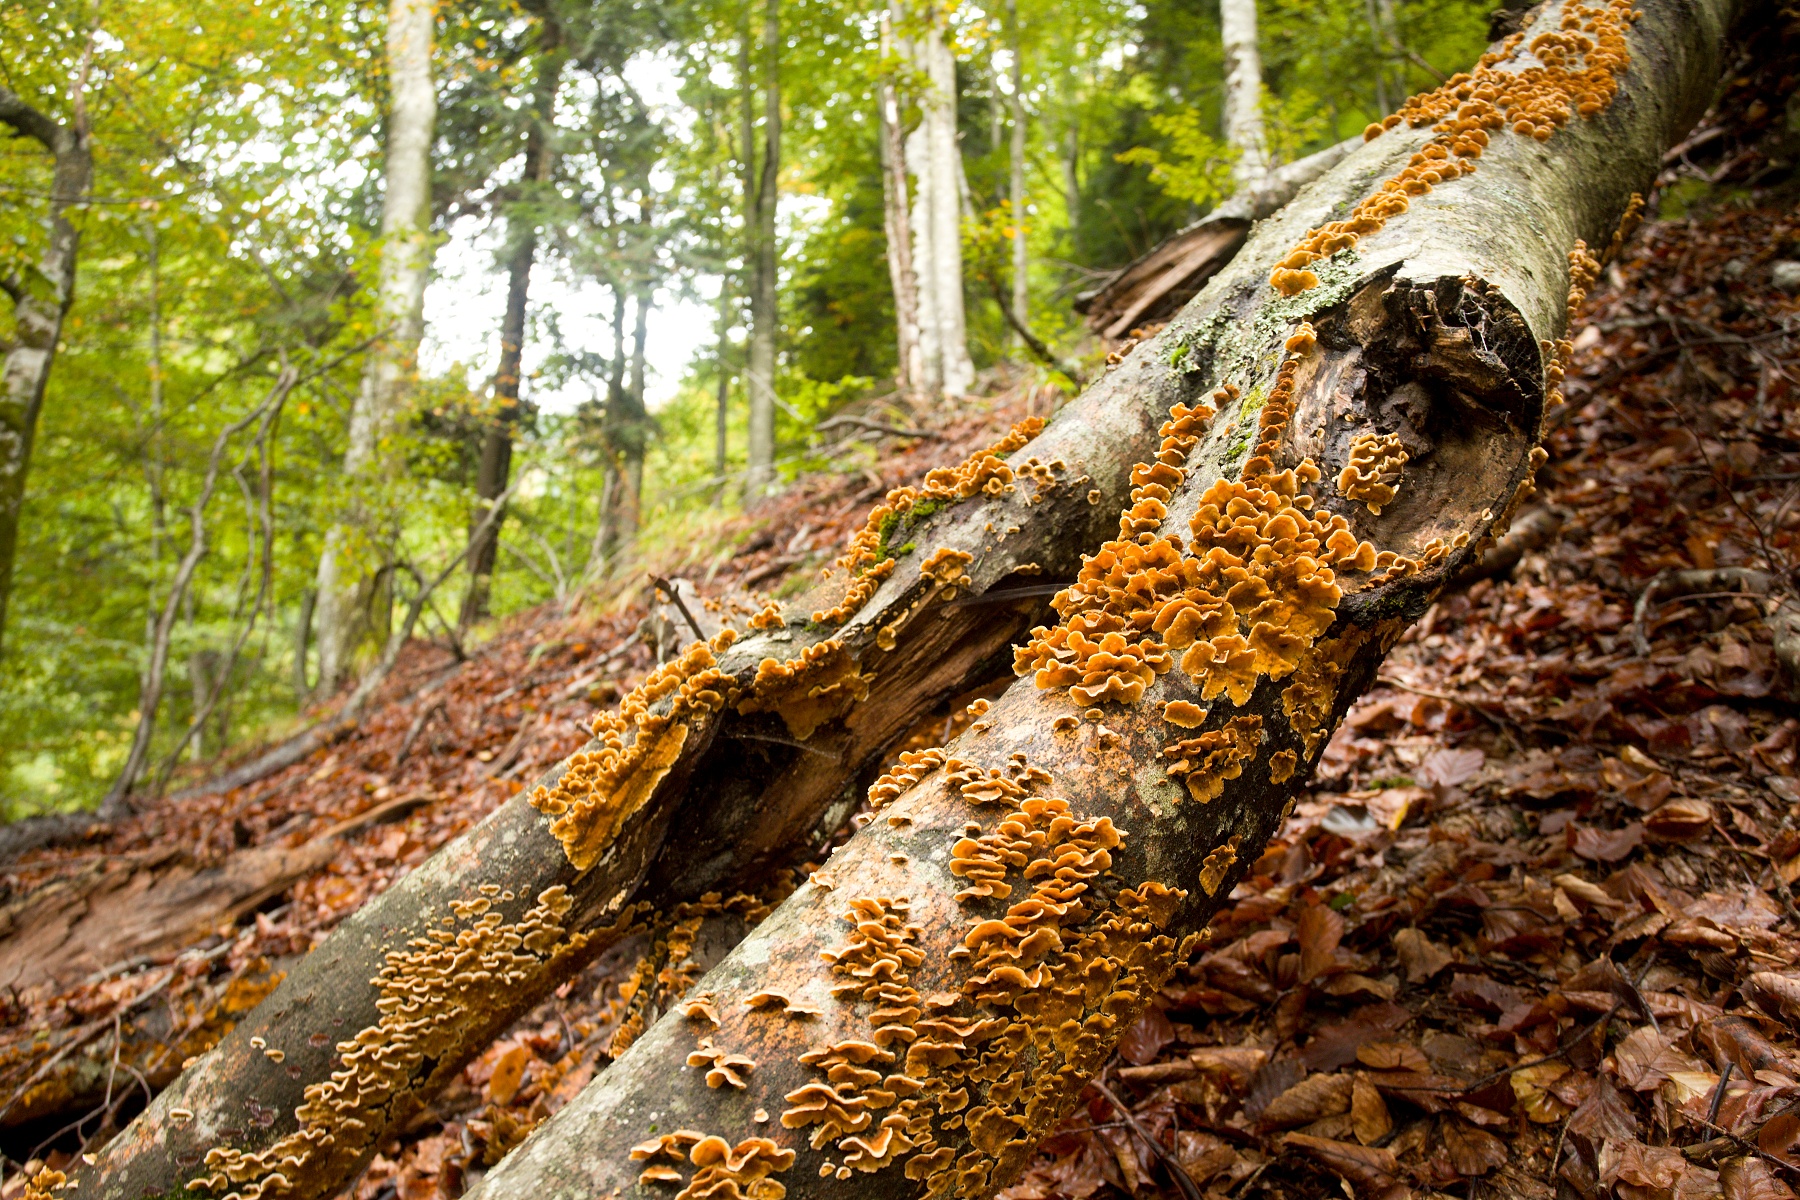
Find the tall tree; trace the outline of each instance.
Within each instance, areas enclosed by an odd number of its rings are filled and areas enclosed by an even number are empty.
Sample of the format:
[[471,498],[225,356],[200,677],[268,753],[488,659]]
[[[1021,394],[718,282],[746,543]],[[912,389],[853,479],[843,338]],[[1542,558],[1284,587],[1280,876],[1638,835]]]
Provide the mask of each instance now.
[[328,530],[318,566],[313,617],[318,649],[318,691],[333,693],[350,671],[355,650],[372,633],[385,633],[388,591],[385,561],[393,534],[387,517],[366,493],[379,488],[396,466],[388,444],[417,368],[417,355],[423,332],[423,300],[432,258],[430,226],[431,152],[438,102],[432,72],[435,18],[435,0],[390,0],[386,41],[390,88],[379,278],[375,308],[377,338],[366,359],[361,387],[352,410],[343,467],[344,480],[358,507]]
[[3,643],[21,516],[36,431],[63,326],[74,300],[80,235],[70,213],[86,196],[94,170],[87,102],[88,79],[93,65],[94,31],[90,31],[69,88],[69,119],[63,121],[37,108],[6,87],[0,85],[0,119],[18,136],[33,140],[53,157],[45,223],[48,235],[37,262],[0,268],[0,288],[12,301],[13,331],[0,342],[6,356],[0,372],[0,649]]
[[895,50],[893,31],[896,9],[893,3],[881,16],[881,74],[877,88],[880,163],[882,168],[885,253],[894,300],[897,350],[896,388],[904,397],[911,397],[922,386],[926,371],[921,343],[919,297],[909,199],[903,114],[890,60]]
[[957,123],[957,87],[955,58],[949,43],[946,17],[935,7],[913,17],[914,35],[901,41],[917,85],[921,122],[906,142],[907,165],[918,180],[913,211],[914,261],[918,276],[920,339],[925,366],[925,387],[951,397],[965,393],[974,380],[974,370],[967,346],[967,324],[964,304],[961,233],[963,178]]
[[1012,315],[1021,327],[1029,327],[1029,252],[1026,231],[1025,169],[1027,134],[1024,101],[1023,41],[1017,0],[1007,0],[1007,21],[1010,56],[1010,87],[1008,101],[1010,132],[1008,143],[1008,188],[1013,232],[1012,251]]
[[1263,180],[1270,167],[1262,115],[1262,73],[1258,42],[1256,0],[1221,0],[1221,25],[1225,59],[1225,131],[1227,144],[1238,153],[1232,172],[1240,192],[1253,191]]
[[501,353],[494,380],[491,407],[483,423],[477,459],[476,492],[478,503],[470,519],[469,585],[460,611],[459,626],[466,629],[488,615],[491,584],[504,512],[488,521],[489,510],[502,502],[510,481],[514,434],[520,415],[520,387],[531,274],[539,251],[540,204],[556,166],[555,102],[568,55],[561,26],[552,12],[539,10],[536,75],[528,104],[522,177],[507,214],[507,297],[501,325]]
[[749,396],[747,495],[761,495],[774,481],[774,467],[778,308],[777,215],[782,126],[780,77],[781,41],[779,0],[765,0],[762,42],[762,131],[760,155],[753,149],[754,78],[749,69],[750,17],[746,11],[744,48],[740,55],[740,85],[743,90],[744,116],[741,142],[747,214],[750,331],[746,374]]

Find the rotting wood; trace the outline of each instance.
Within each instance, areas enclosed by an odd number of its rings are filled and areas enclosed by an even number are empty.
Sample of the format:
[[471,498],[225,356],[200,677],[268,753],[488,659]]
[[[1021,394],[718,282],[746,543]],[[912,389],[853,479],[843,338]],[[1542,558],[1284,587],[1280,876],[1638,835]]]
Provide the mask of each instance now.
[[[1597,267],[1583,242],[1604,246],[1665,148],[1700,114],[1720,67],[1733,4],[1648,0],[1628,39],[1633,59],[1617,103],[1590,111],[1548,140],[1495,137],[1476,179],[1439,187],[1312,270],[1317,282],[1285,299],[1260,290],[1225,354],[1216,340],[1197,358],[1218,414],[1186,402],[1172,409],[1156,462],[1142,464],[1118,534],[1058,599],[1061,625],[1038,631],[1019,663],[1033,678],[1015,685],[958,740],[877,789],[877,816],[701,983],[718,1027],[670,1016],[483,1181],[481,1200],[602,1195],[688,1200],[723,1194],[764,1197],[953,1195],[978,1200],[1004,1185],[1078,1096],[1275,828],[1332,730],[1401,632],[1529,493],[1545,405],[1553,396],[1568,305]],[[1401,434],[1410,454],[1404,479],[1378,517],[1321,482],[1348,465],[1355,437],[1371,430]],[[1256,745],[1199,789],[1174,782],[1166,755],[1197,728]],[[1428,133],[1397,131],[1352,156],[1343,171],[1367,191],[1401,171]],[[1266,281],[1299,230],[1321,225],[1305,199],[1241,255]],[[743,1088],[708,1088],[703,1070],[680,1067],[704,1033],[714,1054],[755,1062]],[[796,1022],[746,1001],[775,990],[823,1014]],[[1162,344],[1195,347],[1191,317],[1231,281],[1217,282]],[[1565,15],[1553,5],[1537,17],[1540,32]]]

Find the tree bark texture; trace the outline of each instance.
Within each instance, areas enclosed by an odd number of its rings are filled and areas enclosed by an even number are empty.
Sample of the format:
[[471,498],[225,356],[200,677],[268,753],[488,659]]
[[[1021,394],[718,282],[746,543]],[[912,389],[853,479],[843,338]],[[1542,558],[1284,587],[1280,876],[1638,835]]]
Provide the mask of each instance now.
[[[1336,467],[1370,423],[1411,435],[1419,452],[1379,519],[1352,508],[1357,534],[1423,559],[1422,544],[1495,527],[1525,474],[1543,390],[1540,341],[1561,331],[1569,273],[1565,253],[1579,235],[1604,245],[1631,193],[1702,106],[1719,67],[1725,4],[1654,0],[1637,30],[1622,97],[1598,120],[1574,122],[1547,144],[1500,136],[1475,177],[1444,186],[1323,272],[1320,287],[1289,300],[1271,299],[1269,271],[1308,229],[1341,213],[1404,163],[1429,133],[1399,129],[1359,151],[1271,221],[1166,332],[1135,351],[1009,461],[1010,480],[987,465],[978,494],[874,522],[895,565],[848,620],[828,609],[852,581],[841,576],[731,647],[700,652],[621,708],[636,766],[597,797],[607,822],[584,824],[580,807],[542,812],[522,795],[366,906],[304,959],[274,993],[78,1174],[79,1195],[133,1200],[213,1175],[206,1192],[315,1198],[336,1188],[482,1046],[599,948],[634,903],[667,907],[760,875],[840,804],[846,784],[924,710],[992,673],[1030,613],[1025,602],[997,602],[1012,584],[1075,578],[1083,550],[1112,537],[1132,492],[1132,464],[1152,457],[1173,404],[1200,402],[1225,381],[1243,389],[1195,448],[1168,527],[1197,510],[1201,485],[1243,463],[1254,401],[1267,401],[1283,340],[1308,316],[1320,332],[1294,366],[1291,451]],[[1178,799],[1158,754],[1176,734],[1156,714],[1193,687],[1184,672],[1164,672],[1144,702],[1085,722],[1064,695],[1017,685],[952,753],[1010,780],[1007,755],[1018,752],[1052,781],[1030,787],[1069,802],[1077,825],[1108,817],[1125,836],[1094,921],[1139,912],[1162,931],[1118,933],[1137,974],[1098,999],[1113,1021],[1082,1054],[1104,1054],[1170,957],[1157,938],[1181,939],[1242,869],[1384,646],[1472,547],[1463,546],[1415,577],[1351,590],[1299,669],[1317,685],[1290,714],[1285,681],[1259,680],[1236,711],[1211,699],[1210,719],[1260,716],[1269,746],[1209,803]],[[815,954],[844,944],[838,916],[854,898],[909,896],[933,973],[962,969],[948,954],[969,929],[949,876],[950,830],[992,812],[948,785],[949,767],[900,800],[832,862],[835,890],[807,886],[706,983],[725,1022],[714,1044],[758,1058],[748,1091],[707,1088],[702,1072],[678,1069],[697,1045],[692,1025],[667,1020],[488,1179],[492,1194],[657,1194],[627,1151],[653,1132],[693,1126],[737,1142],[764,1131],[800,1147],[801,1136],[752,1112],[782,1113],[787,1093],[825,1079],[789,1053],[872,1030],[859,1008],[827,1001],[814,1023],[762,1014],[769,1038],[792,1026],[806,1046],[751,1047],[746,1000],[754,977],[796,998],[829,991]],[[545,776],[544,787],[574,796],[595,762],[578,756]],[[815,1172],[832,1147],[781,1179],[792,1190],[835,1188]],[[897,1168],[857,1184],[895,1192],[919,1188]],[[1043,1127],[1042,1104],[1017,1131]],[[1230,865],[1213,853],[1240,837]],[[247,1097],[269,1123],[245,1119]],[[679,843],[658,855],[671,826]]]
[[1029,254],[1026,223],[1025,162],[1027,133],[1023,94],[1024,77],[1022,41],[1016,0],[1008,0],[1007,19],[1011,53],[1009,111],[1010,126],[1008,146],[1009,194],[1013,232],[1012,257],[1012,308],[1014,317],[1021,326],[1029,327]]
[[[1274,218],[1150,350],[1182,355],[1193,402],[1211,396],[1217,416],[1179,408],[1116,541],[1091,558],[1060,606],[1067,615],[1123,614],[1185,571],[1230,570],[1216,552],[1307,570],[1289,538],[1341,533],[1339,595],[1277,590],[1287,623],[1261,626],[1264,649],[1157,668],[1146,657],[1128,689],[1125,638],[1086,678],[1050,653],[1019,656],[1045,673],[1016,684],[947,749],[912,761],[870,790],[875,817],[606,1073],[490,1173],[474,1194],[483,1200],[696,1197],[987,1196],[1006,1184],[1063,1116],[1259,854],[1343,714],[1399,635],[1529,491],[1568,310],[1588,268],[1582,242],[1604,248],[1668,145],[1701,113],[1722,64],[1729,0],[1650,0],[1629,39],[1633,55],[1620,98],[1597,118],[1572,122],[1547,142],[1498,136],[1473,178],[1438,187],[1330,266],[1315,289],[1282,299],[1266,280],[1300,235],[1407,165],[1426,132],[1379,138]],[[1353,463],[1370,435],[1411,447],[1392,497],[1364,499]],[[1307,477],[1327,479],[1313,505],[1292,502]],[[1166,560],[1172,530],[1193,535]]]
[[1252,190],[1260,184],[1270,167],[1261,109],[1262,84],[1257,32],[1256,0],[1220,0],[1221,26],[1225,65],[1224,110],[1225,141],[1239,155],[1232,170],[1239,191]]
[[[423,300],[431,263],[430,217],[431,145],[435,130],[436,100],[431,68],[436,8],[429,0],[390,0],[387,39],[390,97],[379,279],[375,317],[379,336],[367,355],[360,391],[352,409],[343,472],[353,486],[368,486],[393,469],[382,449],[404,404],[406,388],[417,371],[417,353],[423,330]],[[319,691],[333,693],[350,669],[356,648],[382,620],[371,619],[370,606],[379,602],[375,567],[368,564],[352,527],[341,522],[328,530],[318,569],[315,626],[319,651]],[[369,527],[372,514],[364,510],[350,517],[368,539],[383,541],[381,530]]]
[[[747,370],[749,398],[747,496],[761,496],[774,482],[777,340],[779,328],[777,238],[778,179],[781,155],[781,118],[779,0],[765,0],[763,39],[763,127],[759,169],[755,170],[755,188],[748,205],[751,242],[750,323]],[[747,175],[754,160],[747,121],[744,138]],[[746,114],[750,95],[746,78]]]
[[[896,387],[903,397],[910,397],[922,387],[925,369],[922,357],[918,287],[911,216],[909,206],[903,118],[897,89],[891,78],[883,78],[878,87],[877,98],[880,138],[886,254],[895,309],[897,358]],[[893,13],[891,7],[882,22],[882,45],[884,56],[893,48],[891,28]]]
[[[531,271],[535,262],[538,234],[534,219],[517,211],[508,217],[513,242],[508,259],[508,292],[501,330],[501,352],[494,384],[494,409],[485,422],[477,459],[476,494],[483,504],[471,517],[471,540],[475,543],[468,556],[469,584],[459,613],[459,626],[465,629],[487,616],[492,573],[497,556],[502,518],[486,522],[486,508],[498,503],[509,485],[513,434],[518,421],[522,362]],[[561,44],[561,32],[546,19],[540,44],[544,57],[532,99],[526,143],[523,181],[526,187],[541,187],[552,177],[556,156],[553,140],[553,109],[566,54]]]
[[0,371],[0,648],[3,640],[21,519],[35,434],[62,326],[73,303],[80,236],[70,213],[90,188],[93,168],[92,150],[85,117],[86,57],[82,73],[74,83],[74,118],[63,123],[39,111],[10,90],[0,86],[0,119],[18,135],[36,140],[53,157],[46,224],[49,236],[35,270],[0,279],[0,287],[13,301],[13,327],[10,338],[0,339],[5,355]]

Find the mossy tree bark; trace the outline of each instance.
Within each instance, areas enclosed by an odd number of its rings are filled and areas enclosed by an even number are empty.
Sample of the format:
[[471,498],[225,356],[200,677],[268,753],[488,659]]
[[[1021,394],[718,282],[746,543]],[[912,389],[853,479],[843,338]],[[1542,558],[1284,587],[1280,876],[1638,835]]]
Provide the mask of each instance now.
[[[1320,345],[1291,371],[1296,406],[1282,454],[1342,466],[1355,431],[1372,425],[1409,435],[1414,453],[1397,500],[1356,533],[1415,557],[1429,541],[1486,533],[1526,475],[1543,399],[1540,341],[1561,332],[1569,250],[1578,236],[1604,245],[1631,193],[1702,106],[1718,68],[1727,1],[1656,0],[1632,37],[1633,63],[1613,108],[1541,145],[1498,138],[1476,176],[1443,187],[1354,253],[1322,265],[1320,287],[1290,300],[1272,298],[1268,272],[1307,229],[1344,212],[1405,161],[1428,134],[1398,131],[1359,151],[1269,224],[1161,337],[1140,348],[1010,461],[1014,484],[891,519],[881,529],[896,566],[844,624],[809,619],[811,603],[720,654],[711,690],[738,703],[692,706],[673,719],[669,694],[653,702],[658,751],[595,800],[604,820],[551,819],[522,795],[366,907],[299,964],[277,991],[76,1176],[78,1194],[135,1199],[180,1188],[214,1169],[241,1195],[320,1196],[340,1185],[472,1055],[601,947],[633,902],[666,906],[754,876],[818,822],[851,779],[922,712],[992,671],[1030,615],[1028,603],[954,604],[1016,584],[1071,579],[1130,502],[1132,464],[1153,455],[1168,410],[1236,379],[1248,400],[1216,417],[1165,520],[1170,529],[1197,510],[1200,486],[1238,471],[1250,439],[1237,436],[1296,323],[1311,317]],[[1182,671],[1166,671],[1139,704],[1063,730],[1068,698],[1017,685],[952,753],[1003,773],[1015,753],[1052,779],[1033,786],[1090,825],[1110,817],[1124,842],[1083,834],[1114,858],[1084,929],[1069,926],[1069,944],[1114,921],[1119,983],[1099,995],[1093,1035],[1071,1034],[1069,1070],[1018,1126],[991,1094],[976,1130],[1013,1128],[996,1150],[1041,1128],[1140,1006],[1183,931],[1196,930],[1274,825],[1284,800],[1387,645],[1467,551],[1461,549],[1419,576],[1350,590],[1294,675],[1316,681],[1298,728],[1284,681],[1263,679],[1238,709],[1216,703],[1210,722],[1260,716],[1264,744],[1210,804],[1179,800],[1157,754],[1177,735],[1157,714],[1195,686]],[[877,821],[834,860],[835,892],[806,886],[701,986],[719,996],[717,1044],[758,1058],[748,1091],[707,1089],[700,1073],[668,1069],[695,1047],[693,1028],[665,1020],[569,1110],[489,1178],[492,1192],[641,1190],[625,1151],[655,1123],[803,1144],[795,1133],[751,1119],[758,1106],[779,1114],[787,1093],[826,1077],[794,1060],[800,1051],[871,1033],[862,1007],[825,1002],[818,1021],[746,1017],[742,1000],[762,989],[821,996],[836,979],[819,975],[817,952],[843,943],[838,915],[852,899],[910,896],[927,978],[951,984],[967,973],[947,955],[968,927],[945,864],[961,824],[984,813],[938,774],[894,805],[910,826]],[[786,1185],[814,1189],[820,1159],[843,1154],[828,1141]],[[938,1131],[939,1145],[968,1155],[966,1129]],[[918,1188],[898,1168],[873,1178],[890,1191]],[[672,820],[683,830],[679,852],[658,855]],[[840,577],[815,602],[829,609],[846,584]],[[1228,867],[1216,849],[1239,838]]]
[[[1136,353],[1192,366],[1190,395],[1232,384],[1206,431],[1191,414],[1173,414],[1167,506],[1135,504],[1120,539],[1095,558],[1063,604],[1065,633],[1082,627],[1070,614],[1123,613],[1154,588],[1152,553],[1179,529],[1184,563],[1232,544],[1279,577],[1285,540],[1345,530],[1397,559],[1339,546],[1338,597],[1296,586],[1294,619],[1241,656],[1220,652],[1178,667],[1121,649],[1077,686],[1044,654],[1050,687],[1018,682],[955,743],[875,788],[876,817],[694,989],[687,1009],[664,1018],[586,1091],[490,1173],[475,1194],[486,1200],[546,1200],[551,1197],[800,1197],[950,1195],[976,1200],[1003,1186],[1065,1112],[1257,856],[1336,725],[1400,633],[1528,491],[1582,241],[1604,248],[1662,152],[1700,113],[1721,67],[1731,1],[1645,0],[1616,103],[1547,140],[1497,136],[1472,177],[1442,184],[1349,253],[1322,263],[1320,286],[1281,300],[1263,282],[1301,235],[1405,167],[1428,133],[1397,131],[1367,146],[1268,225],[1164,336]],[[1396,491],[1377,514],[1329,485],[1372,429],[1408,450]],[[1140,684],[1087,711],[1107,671]]]

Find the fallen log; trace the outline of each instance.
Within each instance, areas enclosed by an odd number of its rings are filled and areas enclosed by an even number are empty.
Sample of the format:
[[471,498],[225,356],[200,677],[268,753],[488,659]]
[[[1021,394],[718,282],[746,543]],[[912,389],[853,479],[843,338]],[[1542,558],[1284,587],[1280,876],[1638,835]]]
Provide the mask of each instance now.
[[[1100,545],[1131,488],[1131,464],[1153,449],[1162,415],[1194,382],[1167,359],[1145,356],[1114,370],[1041,432],[1023,430],[997,448],[888,496],[832,577],[787,609],[766,609],[743,639],[696,643],[595,724],[600,737],[349,918],[295,967],[272,995],[167,1089],[75,1178],[84,1193],[133,1199],[185,1187],[213,1150],[230,1155],[283,1195],[310,1200],[340,1187],[468,1061],[561,981],[631,929],[645,909],[699,901],[724,882],[759,875],[824,818],[858,774],[876,765],[884,748],[947,698],[1006,671],[1011,638],[1025,628],[1040,599],[958,608],[954,600],[1076,574],[1082,549]],[[682,838],[648,897],[637,896],[674,820]],[[268,1121],[244,1119],[246,1098]]]
[[[1700,114],[1721,68],[1731,0],[1647,0],[1640,6],[1547,4],[1524,35],[1545,70],[1523,62],[1516,40],[1408,111],[1420,120],[1377,137],[1260,234],[1153,348],[1194,361],[1212,400],[1174,406],[1111,540],[1057,599],[1060,624],[1037,630],[1016,661],[1026,675],[946,749],[913,755],[870,791],[874,818],[609,1070],[488,1175],[474,1194],[488,1200],[608,1195],[680,1200],[925,1194],[979,1200],[1006,1184],[1083,1089],[1258,856],[1342,716],[1400,634],[1530,493],[1545,408],[1556,401],[1567,319],[1620,228],[1667,146]],[[205,1182],[216,1194],[244,1184],[238,1164],[218,1155]],[[1258,272],[1255,302],[1235,313],[1224,299],[1248,271]]]

